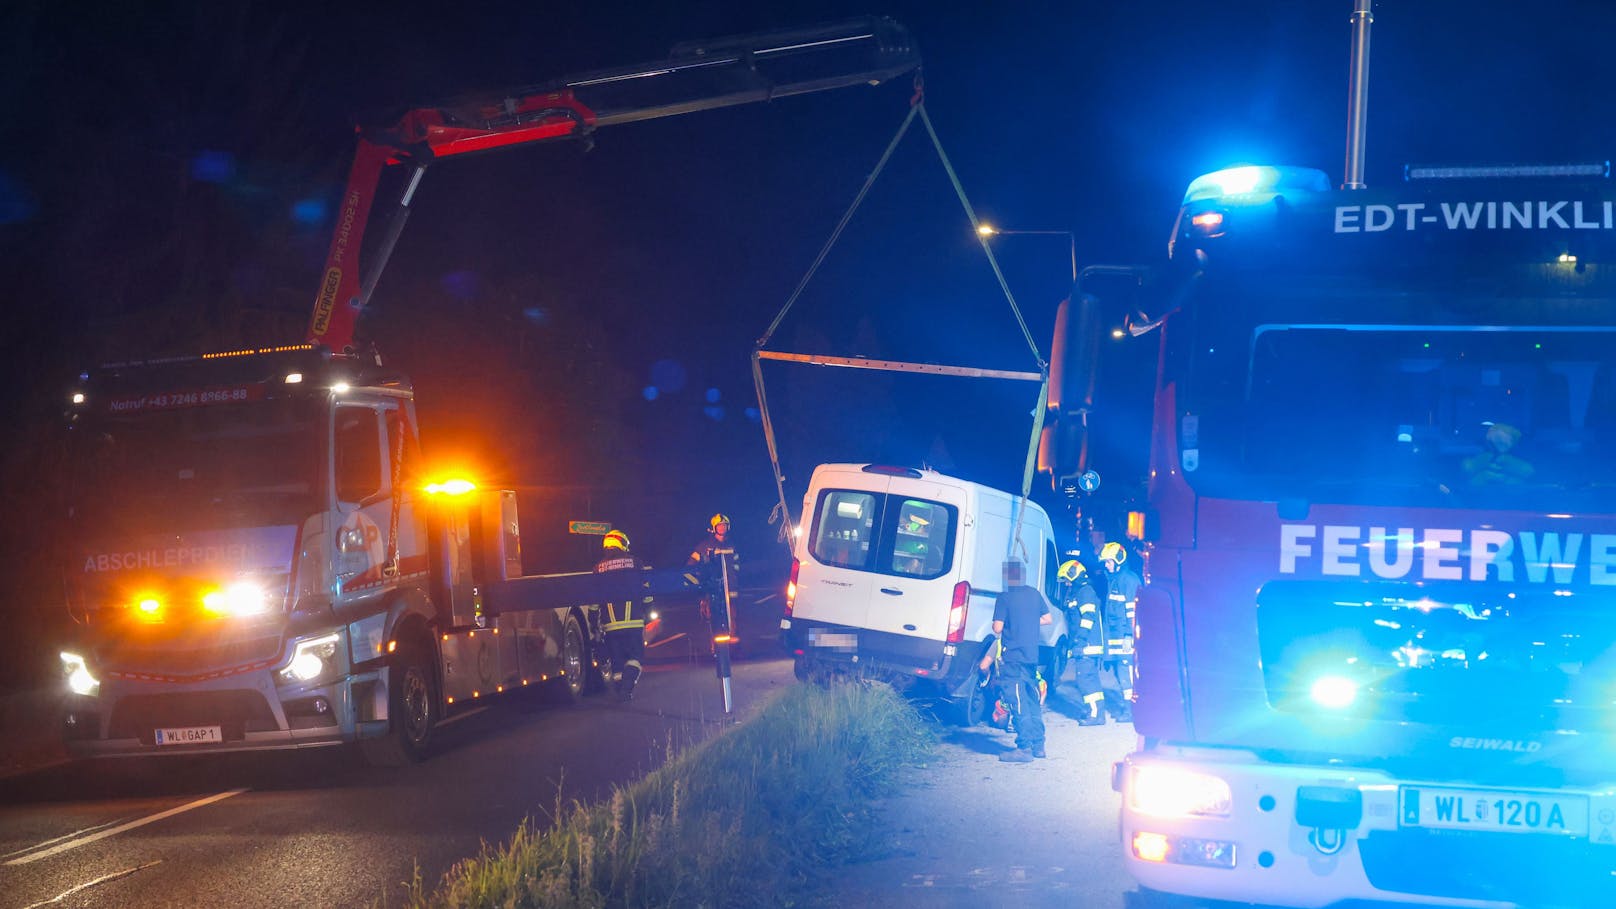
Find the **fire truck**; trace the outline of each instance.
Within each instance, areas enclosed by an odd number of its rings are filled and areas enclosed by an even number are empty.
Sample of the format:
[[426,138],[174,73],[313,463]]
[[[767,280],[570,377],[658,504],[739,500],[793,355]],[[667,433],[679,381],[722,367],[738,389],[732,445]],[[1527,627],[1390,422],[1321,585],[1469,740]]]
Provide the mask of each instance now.
[[[599,127],[860,84],[876,84],[914,70],[919,60],[906,30],[888,19],[862,20],[678,46],[665,61],[583,74],[537,87],[412,110],[389,127],[362,130],[304,342],[175,358],[112,363],[82,375],[68,420],[72,485],[67,595],[80,634],[60,655],[69,696],[64,727],[71,754],[91,756],[308,748],[358,742],[377,763],[403,763],[426,755],[437,729],[467,707],[497,694],[547,692],[565,703],[597,685],[598,604],[685,588],[682,570],[524,576],[515,493],[434,474],[422,458],[411,381],[356,340],[356,329],[427,166],[442,157],[590,135]],[[367,245],[365,228],[384,173],[394,164],[407,169],[389,225]]]
[[[1160,894],[1305,907],[1372,901],[1489,907],[1616,905],[1616,474],[1616,191],[1607,161],[1501,166],[1407,165],[1400,183],[1364,185],[1360,133],[1350,132],[1347,177],[1339,187],[1319,169],[1244,165],[1189,182],[1163,263],[1086,270],[1059,315],[1045,462],[1063,488],[1083,485],[1088,416],[1105,401],[1094,389],[1099,339],[1124,311],[1136,343],[1158,342],[1147,492],[1128,524],[1147,556],[1136,616],[1135,750],[1115,766],[1122,852],[1148,903]],[[1353,84],[1366,64],[1368,0],[1360,0]]]

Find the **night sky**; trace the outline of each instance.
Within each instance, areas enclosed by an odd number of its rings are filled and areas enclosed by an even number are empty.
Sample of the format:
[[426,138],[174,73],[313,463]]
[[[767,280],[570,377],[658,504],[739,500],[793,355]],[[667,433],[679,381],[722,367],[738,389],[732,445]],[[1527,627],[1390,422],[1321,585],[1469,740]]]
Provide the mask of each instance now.
[[[53,526],[57,420],[75,374],[99,361],[301,339],[358,123],[388,123],[401,109],[470,92],[507,89],[585,70],[656,60],[677,42],[882,13],[909,26],[923,54],[927,109],[979,215],[1007,229],[1073,231],[1081,264],[1140,262],[1161,256],[1182,188],[1196,174],[1237,163],[1299,163],[1342,174],[1350,2],[958,3],[131,3],[9,0],[0,14],[0,273],[9,298],[4,341],[6,551],[22,564],[0,589],[13,610],[50,610],[59,587],[40,528]],[[546,520],[599,517],[626,529],[654,563],[680,558],[715,509],[728,512],[755,564],[780,561],[766,518],[775,499],[748,367],[751,347],[785,301],[907,112],[912,86],[907,80],[600,130],[593,149],[562,143],[435,164],[362,331],[416,379],[428,456],[474,464],[493,482],[518,487]],[[1616,83],[1616,6],[1602,2],[1518,4],[1427,0],[1379,4],[1373,37],[1367,180],[1392,182],[1404,163],[1605,160],[1616,147],[1609,86]],[[1026,370],[1037,368],[929,144],[917,125],[770,348]],[[833,460],[925,463],[1004,488],[1018,484],[1036,388],[1029,385],[765,365],[794,512],[813,464]],[[1042,355],[1070,267],[1064,236],[1002,236],[993,245]],[[1149,371],[1154,352],[1148,340],[1107,347],[1104,376],[1119,389],[1101,406],[1097,466],[1118,484],[1138,462],[1139,407],[1121,388]],[[587,559],[590,550],[557,548],[543,567]]]

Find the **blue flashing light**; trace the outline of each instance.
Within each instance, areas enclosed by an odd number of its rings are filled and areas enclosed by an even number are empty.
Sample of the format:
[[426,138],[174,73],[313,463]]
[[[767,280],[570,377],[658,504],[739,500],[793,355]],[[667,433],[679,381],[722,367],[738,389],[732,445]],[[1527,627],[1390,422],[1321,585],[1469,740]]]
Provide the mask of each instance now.
[[291,209],[291,218],[298,223],[308,225],[318,225],[325,221],[328,209],[327,203],[323,199],[313,198],[307,198],[294,203]]
[[660,393],[658,388],[653,385],[647,385],[642,390],[642,395],[646,401],[654,401],[658,398]]
[[760,422],[761,418],[761,413],[759,409],[755,407],[746,407],[744,410],[744,416],[748,421],[756,423]]
[[725,407],[714,405],[703,407],[703,414],[709,419],[715,422],[719,422],[723,420],[725,416]]
[[1331,186],[1329,179],[1323,171],[1311,168],[1284,166],[1258,166],[1246,165],[1220,170],[1200,176],[1190,183],[1183,200],[1184,204],[1206,200],[1216,200],[1238,197],[1281,195],[1291,192],[1328,192]]
[[711,404],[717,404],[721,398],[721,394],[719,388],[711,387],[705,391],[705,400]]

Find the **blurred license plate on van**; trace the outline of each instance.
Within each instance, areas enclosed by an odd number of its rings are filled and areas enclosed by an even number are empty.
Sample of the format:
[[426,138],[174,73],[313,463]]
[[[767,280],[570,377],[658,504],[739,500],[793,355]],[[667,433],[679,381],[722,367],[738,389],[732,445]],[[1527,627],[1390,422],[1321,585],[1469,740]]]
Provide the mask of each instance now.
[[1469,790],[1423,787],[1403,787],[1401,793],[1402,827],[1480,830],[1495,832],[1544,833],[1586,836],[1588,832],[1589,803],[1585,796],[1568,796],[1504,790]]
[[808,639],[810,646],[851,652],[857,650],[858,642],[858,636],[853,633],[824,631],[816,628],[809,628]]

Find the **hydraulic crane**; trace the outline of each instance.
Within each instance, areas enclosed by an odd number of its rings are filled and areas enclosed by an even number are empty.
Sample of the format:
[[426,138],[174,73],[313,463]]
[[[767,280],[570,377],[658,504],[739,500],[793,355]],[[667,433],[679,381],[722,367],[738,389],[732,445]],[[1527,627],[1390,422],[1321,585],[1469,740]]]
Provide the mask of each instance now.
[[[769,32],[677,45],[664,60],[568,76],[539,86],[469,97],[410,110],[388,127],[358,129],[358,145],[340,207],[306,340],[342,353],[353,353],[357,322],[408,219],[411,203],[428,165],[442,158],[557,140],[587,138],[602,127],[864,84],[875,85],[918,68],[920,59],[906,28],[889,19],[869,17],[823,26]],[[390,165],[407,165],[411,170],[376,251],[361,263],[361,249],[383,171]]]

